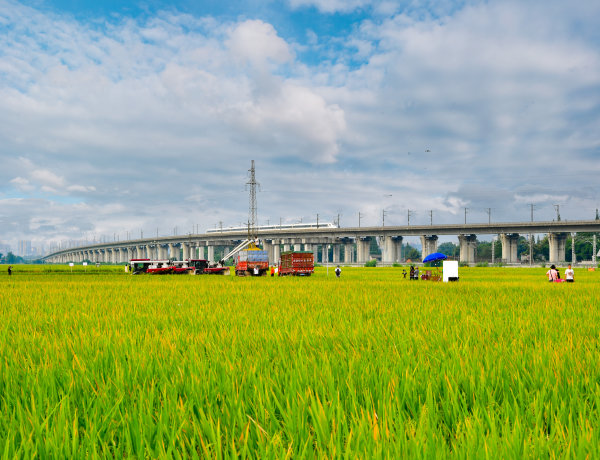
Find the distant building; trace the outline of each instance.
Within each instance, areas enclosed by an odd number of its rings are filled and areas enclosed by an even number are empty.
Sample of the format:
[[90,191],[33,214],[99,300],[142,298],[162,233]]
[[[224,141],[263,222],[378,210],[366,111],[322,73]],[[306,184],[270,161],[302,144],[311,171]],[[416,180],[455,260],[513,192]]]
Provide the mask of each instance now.
[[22,257],[27,256],[31,254],[31,241],[29,240],[19,240],[18,245],[17,255],[22,256]]

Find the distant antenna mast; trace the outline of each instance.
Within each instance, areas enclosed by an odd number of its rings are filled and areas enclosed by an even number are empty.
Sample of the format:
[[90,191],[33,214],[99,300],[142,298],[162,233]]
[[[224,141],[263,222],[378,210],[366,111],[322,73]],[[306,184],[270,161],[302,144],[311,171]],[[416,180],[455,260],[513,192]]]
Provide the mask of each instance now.
[[249,200],[249,210],[248,233],[248,239],[252,240],[256,240],[258,238],[257,229],[257,200],[256,195],[257,187],[260,187],[260,184],[256,181],[255,174],[255,164],[253,159],[251,162],[251,167],[249,170],[249,180],[246,184],[246,189],[250,191]]

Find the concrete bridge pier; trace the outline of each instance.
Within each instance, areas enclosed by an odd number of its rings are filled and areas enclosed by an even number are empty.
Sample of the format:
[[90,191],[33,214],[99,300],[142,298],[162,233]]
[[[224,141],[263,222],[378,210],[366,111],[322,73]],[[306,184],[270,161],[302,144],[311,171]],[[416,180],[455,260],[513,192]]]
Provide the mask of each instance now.
[[354,257],[354,243],[352,239],[346,237],[339,240],[341,245],[343,245],[344,249],[343,263],[345,264],[349,264],[353,263]]
[[400,261],[400,254],[399,254],[403,238],[400,236],[383,236],[380,240],[382,251],[382,263],[392,264]]
[[344,263],[349,264],[353,263],[354,259],[354,244],[353,242],[349,242],[344,244]]
[[337,265],[338,264],[340,263],[340,244],[334,243],[333,246],[333,253],[332,255],[333,263]]
[[507,263],[518,263],[518,255],[517,251],[518,245],[519,234],[514,233],[510,234],[506,234],[502,233],[504,234],[500,234],[500,238],[502,246],[502,259]]
[[263,240],[263,246],[265,251],[267,251],[269,263],[271,265],[275,264],[274,263],[274,249],[273,240]]
[[401,236],[396,236],[394,237],[395,245],[394,244],[395,248],[394,249],[395,255],[394,257],[397,262],[402,262],[403,258],[402,257],[402,253],[403,237]]
[[204,246],[200,243],[198,243],[197,249],[197,253],[198,259],[202,259],[201,260],[205,259],[205,246]]
[[462,234],[458,236],[460,248],[460,254],[459,258],[461,262],[470,263],[475,263],[475,252],[477,243],[477,239],[476,235],[472,234],[466,235]]
[[549,262],[554,264],[559,263],[565,262],[566,258],[566,247],[567,233],[548,233],[549,249]]
[[189,259],[189,244],[184,242],[181,243],[182,251],[182,260],[186,260]]
[[370,260],[370,249],[371,237],[361,237],[356,239],[357,251],[357,263],[361,264],[365,264],[366,262]]
[[315,264],[318,263],[319,259],[318,257],[319,255],[319,247],[318,243],[313,243],[311,246],[313,254]]
[[208,254],[207,259],[209,263],[214,263],[215,261],[215,247],[211,245],[209,245],[208,247],[207,245],[207,250]]
[[274,264],[279,264],[279,262],[281,255],[281,247],[279,243],[279,240],[274,240],[273,249]]
[[437,252],[437,247],[438,235],[422,235],[421,237],[422,249],[422,254],[421,256],[423,260],[427,255]]
[[328,263],[329,259],[329,254],[328,245],[329,244],[325,243],[322,246],[322,263],[324,264]]

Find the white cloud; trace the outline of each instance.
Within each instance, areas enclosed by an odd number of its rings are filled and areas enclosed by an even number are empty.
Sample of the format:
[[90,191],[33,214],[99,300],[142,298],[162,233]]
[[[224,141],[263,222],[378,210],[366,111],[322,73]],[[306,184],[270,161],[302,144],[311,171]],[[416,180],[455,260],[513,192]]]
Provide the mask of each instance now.
[[277,63],[283,63],[291,61],[292,54],[287,43],[281,38],[277,34],[272,25],[259,20],[248,20],[236,25],[230,33],[226,44],[231,51],[233,56],[241,60],[247,60],[255,65],[260,66],[264,65],[268,60]]
[[470,207],[469,217],[485,219],[484,208],[493,207],[496,218],[518,219],[515,208],[527,219],[527,200],[538,203],[540,216],[552,216],[553,194],[544,187],[555,183],[567,209],[585,218],[600,202],[597,178],[600,168],[599,108],[600,54],[594,26],[594,6],[561,6],[560,2],[522,4],[515,2],[471,2],[460,8],[448,2],[419,16],[416,4],[293,0],[289,4],[297,9],[312,6],[325,13],[377,10],[377,15],[352,26],[348,35],[318,35],[319,27],[306,33],[306,42],[296,43],[264,18],[232,22],[175,13],[159,13],[147,19],[125,19],[92,26],[11,2],[0,3],[0,17],[12,26],[0,32],[0,180],[3,196],[22,196],[22,202],[0,200],[5,223],[14,234],[60,238],[92,231],[107,234],[159,227],[161,233],[195,225],[208,228],[220,221],[235,225],[246,218],[245,173],[251,159],[257,160],[260,181],[268,192],[259,196],[260,215],[286,219],[344,214],[343,222],[354,223],[359,210],[365,214],[365,225],[379,223],[382,206],[390,210],[389,223],[406,223],[406,210],[415,211],[415,222],[428,223],[428,210],[434,210],[435,221],[456,221],[462,207]]
[[35,187],[31,185],[27,179],[20,177],[16,177],[9,181],[12,184],[19,189],[19,190],[27,193],[32,191],[36,188]]

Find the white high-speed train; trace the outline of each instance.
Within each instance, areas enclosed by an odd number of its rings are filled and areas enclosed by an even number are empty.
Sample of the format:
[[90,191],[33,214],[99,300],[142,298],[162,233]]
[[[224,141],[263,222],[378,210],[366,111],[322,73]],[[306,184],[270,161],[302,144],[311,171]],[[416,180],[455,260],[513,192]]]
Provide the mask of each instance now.
[[[282,230],[287,230],[327,228],[337,228],[336,224],[325,222],[320,222],[318,223],[315,222],[311,223],[303,223],[268,225],[257,226],[257,231]],[[228,227],[207,229],[206,233],[239,232],[248,230],[248,226],[239,226],[237,227]]]

